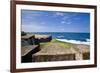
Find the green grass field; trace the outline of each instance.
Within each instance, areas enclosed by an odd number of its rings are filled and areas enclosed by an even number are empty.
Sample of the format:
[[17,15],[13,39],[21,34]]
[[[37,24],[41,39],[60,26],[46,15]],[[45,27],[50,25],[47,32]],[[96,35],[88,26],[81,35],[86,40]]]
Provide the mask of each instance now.
[[40,44],[40,48],[45,48],[49,47],[53,44],[58,43],[56,44],[60,45],[64,48],[69,48],[73,45],[71,43],[63,42],[59,41],[55,39],[54,40],[53,38],[51,42],[42,43]]

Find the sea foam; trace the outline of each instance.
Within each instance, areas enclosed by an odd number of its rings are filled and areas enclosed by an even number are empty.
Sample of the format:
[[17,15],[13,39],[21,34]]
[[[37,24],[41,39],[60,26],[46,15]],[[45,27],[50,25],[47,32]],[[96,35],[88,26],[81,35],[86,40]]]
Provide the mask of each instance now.
[[89,38],[86,42],[82,41],[73,40],[61,39],[55,39],[59,41],[66,42],[76,44],[81,44],[90,45],[90,43]]

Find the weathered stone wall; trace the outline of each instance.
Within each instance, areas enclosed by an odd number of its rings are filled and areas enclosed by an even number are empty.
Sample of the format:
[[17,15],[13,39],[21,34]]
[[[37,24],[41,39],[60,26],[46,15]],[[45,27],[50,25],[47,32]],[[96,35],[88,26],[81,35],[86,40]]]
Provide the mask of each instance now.
[[40,43],[46,42],[50,42],[52,40],[52,36],[48,36],[47,38],[42,38],[38,39],[40,38],[34,38],[39,40],[37,41]]
[[89,52],[87,53],[83,53],[83,60],[91,59],[90,58],[90,53]]
[[[40,51],[40,46],[38,46],[36,47],[30,51],[28,51],[26,55],[22,56],[21,57],[21,62],[25,63],[28,62],[32,62],[32,54],[36,53],[36,52]],[[24,50],[21,50],[21,52],[24,51],[25,48],[21,48]],[[27,50],[29,50],[28,47]],[[31,48],[30,47],[30,49],[31,49]]]
[[[90,59],[90,53],[83,53],[79,54],[82,56],[78,56],[77,53],[75,54],[71,54],[57,55],[34,55],[33,53],[32,58],[32,62],[42,62],[55,61],[65,61],[68,60],[66,61],[71,60],[86,60]],[[77,59],[77,57],[81,58],[82,59]]]
[[32,57],[32,61],[35,62],[42,62],[55,61],[60,61],[71,60],[75,60],[75,54],[65,54],[63,55],[33,55]]

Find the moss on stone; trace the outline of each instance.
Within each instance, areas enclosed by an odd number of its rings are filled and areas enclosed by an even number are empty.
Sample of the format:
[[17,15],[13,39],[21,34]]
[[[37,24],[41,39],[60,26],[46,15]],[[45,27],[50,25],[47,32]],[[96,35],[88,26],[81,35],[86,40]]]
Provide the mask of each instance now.
[[62,48],[69,48],[73,45],[71,43],[63,42],[59,41],[55,39],[51,39],[53,40],[50,42],[42,43],[40,44],[40,48],[46,48],[51,46],[51,45],[56,43],[62,46]]

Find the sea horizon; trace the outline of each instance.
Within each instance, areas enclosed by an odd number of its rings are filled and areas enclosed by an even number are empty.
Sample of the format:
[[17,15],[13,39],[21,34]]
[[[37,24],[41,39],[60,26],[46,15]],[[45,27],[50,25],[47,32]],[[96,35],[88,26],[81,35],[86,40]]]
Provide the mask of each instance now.
[[90,33],[81,33],[77,32],[79,33],[74,32],[76,33],[72,32],[31,32],[29,33],[36,34],[47,35],[51,35],[53,39],[58,39],[71,40],[77,41],[88,42],[90,41]]

